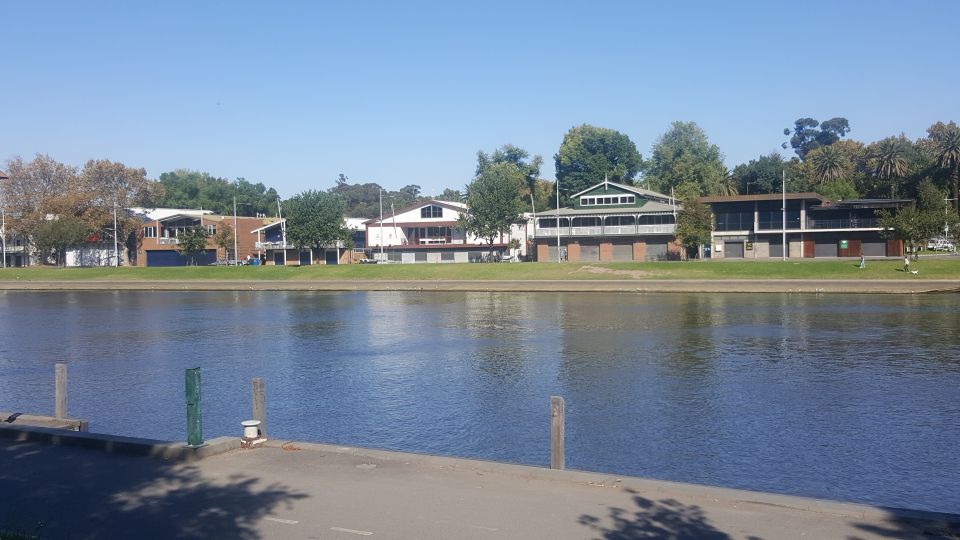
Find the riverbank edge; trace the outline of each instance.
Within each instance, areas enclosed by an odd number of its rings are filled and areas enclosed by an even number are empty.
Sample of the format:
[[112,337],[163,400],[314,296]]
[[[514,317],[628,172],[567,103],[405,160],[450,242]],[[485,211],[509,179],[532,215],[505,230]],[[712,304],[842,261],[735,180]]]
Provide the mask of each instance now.
[[269,439],[263,443],[263,449],[241,450],[239,437],[218,437],[197,448],[187,448],[183,443],[136,438],[117,435],[79,432],[28,426],[0,426],[0,437],[18,442],[28,442],[77,447],[93,451],[190,462],[195,466],[202,466],[202,460],[215,456],[226,457],[237,452],[275,450],[312,452],[315,459],[322,459],[332,454],[377,461],[400,463],[418,468],[426,468],[473,471],[478,473],[499,474],[521,478],[573,483],[601,488],[632,489],[637,491],[687,495],[707,500],[771,506],[838,517],[883,520],[895,519],[934,524],[939,527],[960,528],[960,514],[874,506],[806,497],[687,483],[577,470],[558,470],[526,465],[453,457],[278,439]]
[[960,280],[806,280],[784,279],[756,280],[632,280],[276,280],[81,280],[55,281],[0,281],[0,291],[406,291],[410,292],[433,291],[464,292],[601,292],[624,293],[793,293],[814,294],[837,293],[888,294],[910,294],[948,292],[960,292]]
[[316,452],[320,458],[333,454],[378,461],[397,462],[416,467],[426,467],[507,475],[532,480],[562,481],[602,488],[633,489],[637,491],[688,495],[708,500],[772,506],[839,517],[866,519],[898,519],[933,523],[949,527],[960,527],[960,514],[880,506],[758,491],[705,485],[597,472],[568,469],[560,470],[528,465],[454,457],[279,439],[269,439],[262,445],[266,448]]

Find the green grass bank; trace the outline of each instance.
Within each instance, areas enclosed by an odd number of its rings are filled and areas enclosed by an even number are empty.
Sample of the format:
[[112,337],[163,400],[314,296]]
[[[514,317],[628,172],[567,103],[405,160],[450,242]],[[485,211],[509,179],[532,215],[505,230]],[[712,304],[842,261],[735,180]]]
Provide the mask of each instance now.
[[40,267],[0,269],[0,281],[179,281],[211,280],[222,281],[316,281],[419,280],[526,281],[549,280],[595,281],[606,280],[909,280],[960,280],[960,255],[923,258],[910,264],[917,274],[903,272],[902,259],[869,260],[865,269],[858,268],[858,260],[718,261],[628,263],[501,263],[479,264],[353,265],[290,267],[180,267],[158,268],[59,268]]

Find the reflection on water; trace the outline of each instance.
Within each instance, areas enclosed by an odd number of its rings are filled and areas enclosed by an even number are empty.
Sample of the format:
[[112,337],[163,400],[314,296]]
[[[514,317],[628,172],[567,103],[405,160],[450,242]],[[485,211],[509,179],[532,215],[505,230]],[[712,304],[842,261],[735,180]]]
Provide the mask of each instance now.
[[960,442],[960,298],[956,295],[890,296],[850,295],[383,293],[171,292],[0,293],[0,409],[50,413],[54,362],[70,363],[70,413],[88,418],[96,431],[181,440],[184,435],[183,368],[202,366],[205,435],[239,434],[238,423],[250,414],[250,378],[266,377],[270,431],[274,436],[546,465],[549,458],[549,395],[565,395],[567,406],[567,461],[569,467],[941,511],[960,511],[960,462],[953,457]]

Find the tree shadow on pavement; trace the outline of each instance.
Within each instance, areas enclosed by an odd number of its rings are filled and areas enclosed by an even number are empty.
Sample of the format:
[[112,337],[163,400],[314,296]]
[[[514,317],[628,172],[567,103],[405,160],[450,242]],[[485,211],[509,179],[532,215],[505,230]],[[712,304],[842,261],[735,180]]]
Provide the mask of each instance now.
[[280,484],[264,482],[254,476],[239,475],[220,477],[204,474],[200,466],[145,457],[111,454],[95,450],[0,440],[0,493],[4,494],[0,506],[0,531],[12,532],[30,538],[212,538],[259,539],[257,524],[264,517],[275,511],[291,507],[293,502],[307,497]]
[[685,505],[673,499],[665,499],[656,501],[639,496],[635,490],[626,490],[633,495],[633,500],[638,508],[634,511],[614,507],[610,509],[609,519],[613,522],[611,527],[604,526],[602,518],[586,515],[579,516],[579,523],[597,531],[605,540],[660,539],[687,540],[729,540],[730,536],[712,526],[707,519],[703,510],[697,505]]
[[[876,537],[902,539],[913,538],[921,538],[925,540],[960,540],[960,516],[956,515],[932,513],[923,517],[898,516],[892,513],[882,526],[874,523],[858,523],[853,526],[867,533],[869,538],[876,538]],[[847,540],[864,540],[859,536],[848,536]]]

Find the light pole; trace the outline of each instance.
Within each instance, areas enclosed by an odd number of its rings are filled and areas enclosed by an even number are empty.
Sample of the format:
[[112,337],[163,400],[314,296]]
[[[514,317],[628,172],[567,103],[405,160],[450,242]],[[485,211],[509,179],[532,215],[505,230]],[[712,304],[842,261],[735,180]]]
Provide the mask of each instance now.
[[786,262],[786,256],[788,247],[786,239],[786,199],[785,176],[785,168],[782,171],[782,261]]
[[560,215],[559,211],[560,207],[560,197],[559,178],[558,178],[555,185],[557,202],[556,205],[556,216],[557,238],[557,253],[558,263],[562,263],[561,251],[560,234]]
[[380,188],[379,193],[380,220],[380,236],[379,240],[380,248],[380,263],[384,262],[384,248],[383,223],[383,219],[382,188]]

